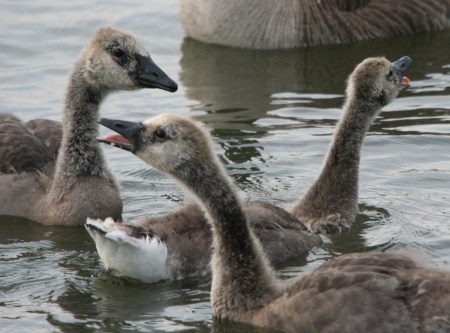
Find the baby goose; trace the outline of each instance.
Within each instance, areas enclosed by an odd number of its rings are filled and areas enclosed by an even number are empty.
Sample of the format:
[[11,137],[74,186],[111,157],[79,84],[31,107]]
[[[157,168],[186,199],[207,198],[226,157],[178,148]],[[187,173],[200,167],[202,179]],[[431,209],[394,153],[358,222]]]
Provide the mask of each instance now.
[[[157,169],[175,178],[197,197],[199,203],[206,212],[212,226],[213,242],[211,302],[214,316],[218,319],[229,319],[288,332],[430,332],[450,330],[450,273],[418,266],[414,260],[403,254],[384,253],[349,254],[330,261],[311,273],[288,280],[279,280],[270,265],[260,243],[250,227],[248,217],[226,172],[213,151],[211,141],[207,133],[191,120],[176,115],[164,114],[141,123],[123,122],[103,119],[102,123],[112,127],[126,139],[121,139],[136,155]],[[387,75],[386,69],[393,66],[383,58],[366,59],[361,65],[374,75]]]
[[[101,220],[88,219],[86,229],[94,240],[101,259],[105,266],[117,275],[130,277],[146,282],[154,282],[164,279],[176,279],[189,276],[203,275],[210,272],[210,267],[212,235],[203,210],[197,205],[192,202],[172,213],[164,216],[149,217],[135,224],[121,223],[115,223],[113,219]],[[251,227],[261,242],[271,263],[277,265],[299,257],[313,247],[321,244],[320,237],[308,231],[306,227],[291,214],[285,210],[269,203],[260,201],[247,201],[242,204],[248,218]],[[138,141],[131,142],[122,136],[118,135],[110,135],[105,138],[99,140],[123,149],[134,152],[142,142]],[[120,133],[127,128],[135,126],[132,122],[117,121],[103,118],[99,123]],[[160,139],[164,139],[165,132],[160,132]],[[178,154],[178,150],[174,149],[173,154]]]
[[258,49],[279,49],[356,42],[370,39],[412,35],[450,28],[450,0],[444,0],[376,0],[329,0],[325,1],[305,0],[180,0],[180,19],[185,31],[188,36],[203,42],[235,47]]
[[343,114],[339,122],[332,142],[320,175],[304,196],[291,212],[314,232],[319,233],[336,233],[348,229],[356,218],[358,204],[358,178],[361,148],[365,136],[370,126],[383,107],[392,102],[400,91],[410,84],[409,79],[404,75],[412,61],[410,57],[403,57],[391,64],[384,59],[371,59],[363,62],[357,67],[349,78],[346,93],[346,100],[343,110]]
[[6,114],[0,117],[0,202],[0,215],[21,216],[44,224],[53,225],[79,226],[84,224],[87,217],[105,218],[109,216],[120,219],[122,211],[122,203],[117,185],[106,165],[96,139],[98,126],[96,122],[101,102],[110,92],[146,88],[158,88],[173,92],[177,90],[177,84],[173,81],[154,63],[142,44],[133,34],[106,27],[98,30],[91,41],[83,50],[71,73],[66,94],[62,129],[56,122],[40,119],[23,124],[17,117]]

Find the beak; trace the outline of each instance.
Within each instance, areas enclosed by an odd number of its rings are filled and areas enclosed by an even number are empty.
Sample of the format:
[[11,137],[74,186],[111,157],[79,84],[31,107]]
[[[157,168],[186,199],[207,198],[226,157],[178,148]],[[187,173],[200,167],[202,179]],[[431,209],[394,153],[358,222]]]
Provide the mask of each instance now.
[[394,69],[397,73],[401,79],[400,90],[402,90],[410,86],[410,80],[405,76],[404,76],[409,67],[412,62],[411,58],[407,56],[405,56],[392,63],[392,65]]
[[135,147],[134,144],[134,139],[139,131],[146,127],[142,123],[126,121],[104,118],[102,118],[97,122],[121,135],[109,135],[103,138],[97,139],[97,141],[109,144],[128,151],[133,152]]
[[153,61],[150,56],[135,55],[139,65],[140,69],[137,74],[136,79],[140,86],[146,88],[157,88],[165,90],[171,92],[177,91],[178,87],[177,83],[174,81],[157,66]]

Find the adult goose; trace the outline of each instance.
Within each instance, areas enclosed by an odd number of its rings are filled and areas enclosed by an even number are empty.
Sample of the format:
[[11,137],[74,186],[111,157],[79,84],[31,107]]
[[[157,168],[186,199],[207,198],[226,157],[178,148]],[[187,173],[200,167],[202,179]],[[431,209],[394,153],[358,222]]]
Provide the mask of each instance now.
[[[347,100],[342,118],[322,172],[305,196],[293,209],[293,214],[297,219],[279,207],[258,201],[251,201],[242,203],[251,227],[262,244],[270,262],[276,266],[301,255],[312,247],[320,244],[319,238],[305,232],[304,222],[313,233],[327,233],[338,232],[350,227],[357,214],[359,156],[363,139],[368,128],[383,106],[387,104],[395,98],[399,90],[408,84],[409,80],[403,76],[411,62],[410,57],[403,57],[391,65],[379,82],[367,82],[351,77],[347,91]],[[96,245],[100,256],[105,266],[117,274],[135,278],[147,282],[200,274],[209,270],[209,249],[211,242],[211,234],[199,205],[192,203],[170,215],[147,218],[133,225],[116,223],[110,218],[106,222],[90,220],[86,226]],[[136,147],[122,136],[112,135],[100,140],[126,150],[133,151]],[[103,120],[102,124],[119,132],[124,122]],[[367,97],[371,94],[376,95],[377,102],[373,103],[372,99]]]
[[121,90],[131,90],[143,88],[159,88],[173,92],[177,90],[177,84],[168,77],[153,61],[141,42],[133,34],[108,27],[98,29],[91,41],[83,50],[71,73],[66,94],[62,126],[58,123],[50,120],[38,119],[24,123],[11,114],[0,114],[0,211],[0,215],[8,215],[24,217],[34,221],[49,225],[82,226],[88,217],[106,218],[110,216],[120,220],[122,211],[122,203],[117,185],[112,175],[106,166],[101,150],[96,140],[98,128],[97,120],[100,104],[109,93]]
[[[409,255],[397,253],[380,253],[348,254],[328,262],[309,274],[305,274],[289,280],[279,280],[269,264],[261,244],[250,226],[249,219],[226,172],[213,151],[211,141],[207,134],[191,120],[174,115],[164,114],[142,123],[134,123],[104,120],[130,141],[136,155],[159,170],[175,178],[194,194],[205,211],[212,227],[213,241],[211,301],[213,314],[216,319],[234,320],[287,332],[444,332],[450,331],[450,273],[420,266]],[[377,76],[386,76],[386,70],[393,66],[384,59],[368,59],[359,66]]]
[[324,1],[306,0],[180,0],[180,19],[185,31],[188,36],[203,42],[235,47],[257,49],[279,49],[356,42],[370,39],[412,35],[444,29],[450,27],[450,0],[444,0],[330,0]]

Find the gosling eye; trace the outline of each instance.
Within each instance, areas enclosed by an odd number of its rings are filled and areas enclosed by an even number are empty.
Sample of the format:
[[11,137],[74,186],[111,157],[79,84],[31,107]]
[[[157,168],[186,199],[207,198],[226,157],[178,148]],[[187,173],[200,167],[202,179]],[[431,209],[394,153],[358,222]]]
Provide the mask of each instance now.
[[388,74],[388,78],[392,78],[394,73],[392,69],[391,68]]
[[124,50],[122,48],[118,47],[117,47],[112,50],[113,55],[117,58],[122,58],[125,54]]
[[157,139],[162,140],[166,139],[167,136],[165,131],[162,129],[157,129],[156,131],[155,129],[154,135]]

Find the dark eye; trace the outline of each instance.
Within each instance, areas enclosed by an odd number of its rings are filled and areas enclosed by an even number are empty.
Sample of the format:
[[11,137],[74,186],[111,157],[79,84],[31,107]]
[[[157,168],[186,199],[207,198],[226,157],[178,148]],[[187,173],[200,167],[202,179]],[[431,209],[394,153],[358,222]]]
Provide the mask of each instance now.
[[166,138],[166,133],[165,131],[161,129],[157,129],[154,133],[155,137],[161,140]]
[[388,74],[388,77],[391,78],[392,77],[394,73],[393,73],[392,69],[391,69]]
[[113,49],[112,52],[115,57],[120,58],[124,56],[125,54],[124,50],[122,48],[118,47],[117,47]]

